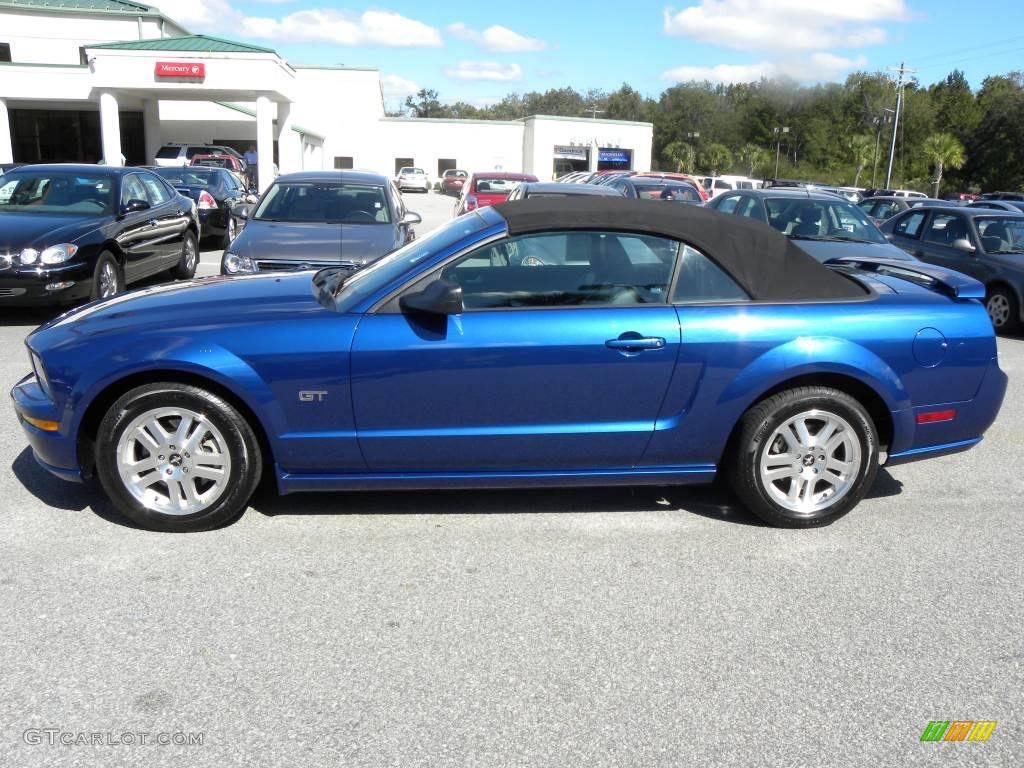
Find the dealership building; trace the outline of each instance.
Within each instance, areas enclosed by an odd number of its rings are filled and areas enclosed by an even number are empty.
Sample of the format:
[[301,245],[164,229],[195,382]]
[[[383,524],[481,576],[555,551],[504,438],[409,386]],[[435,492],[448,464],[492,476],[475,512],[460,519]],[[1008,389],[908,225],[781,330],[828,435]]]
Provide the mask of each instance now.
[[522,171],[546,180],[571,170],[650,169],[652,125],[648,123],[535,115],[507,122],[387,117],[378,69],[341,66],[306,66],[286,61],[272,49],[192,33],[154,8],[128,0],[0,0],[0,162],[104,162],[108,164],[151,164],[163,143],[217,143],[243,150],[253,144],[260,155],[260,179],[272,179],[272,161],[282,171],[359,168],[394,174],[401,165],[421,166],[434,178],[447,169]]

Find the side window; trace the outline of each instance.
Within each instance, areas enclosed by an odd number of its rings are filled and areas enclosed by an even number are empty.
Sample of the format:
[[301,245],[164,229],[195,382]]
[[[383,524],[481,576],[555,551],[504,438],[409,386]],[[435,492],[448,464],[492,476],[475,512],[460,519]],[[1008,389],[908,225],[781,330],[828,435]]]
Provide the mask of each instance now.
[[140,174],[138,177],[146,191],[151,207],[155,207],[169,201],[171,196],[165,185],[156,177],[149,174]]
[[136,174],[129,174],[122,180],[121,201],[122,206],[133,200],[140,200],[147,201],[148,197],[145,189]]
[[915,212],[903,216],[894,226],[894,233],[900,236],[911,238],[918,238],[923,223],[927,217],[926,212]]
[[721,203],[717,206],[717,210],[723,213],[730,214],[737,213],[736,209],[742,198],[738,195],[732,195],[724,198]]
[[570,306],[664,304],[679,244],[661,237],[622,233],[585,231],[530,235],[507,239],[474,250],[443,269],[440,277],[460,284],[467,310],[527,307],[565,307]]
[[924,233],[923,239],[928,242],[951,247],[956,240],[968,238],[967,228],[963,220],[958,215],[934,213]]
[[700,252],[687,245],[682,245],[679,272],[671,299],[672,303],[711,302],[736,302],[749,300],[749,296],[724,270]]
[[762,222],[766,220],[764,213],[760,204],[756,198],[748,197],[744,197],[737,207],[736,213],[741,216],[757,219]]

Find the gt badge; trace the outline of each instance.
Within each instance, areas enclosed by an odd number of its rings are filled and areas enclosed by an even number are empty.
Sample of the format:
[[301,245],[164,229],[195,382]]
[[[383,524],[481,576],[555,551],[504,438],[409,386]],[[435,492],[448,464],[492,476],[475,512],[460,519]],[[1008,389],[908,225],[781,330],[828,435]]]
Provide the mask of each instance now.
[[320,390],[312,390],[308,391],[299,391],[299,398],[300,402],[322,402],[327,392]]

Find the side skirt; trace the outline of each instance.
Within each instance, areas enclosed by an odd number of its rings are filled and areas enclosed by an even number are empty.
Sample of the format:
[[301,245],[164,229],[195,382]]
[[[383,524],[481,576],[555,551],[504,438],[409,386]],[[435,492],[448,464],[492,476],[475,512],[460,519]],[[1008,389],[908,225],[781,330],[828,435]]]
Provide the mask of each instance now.
[[717,468],[712,464],[699,465],[669,466],[601,470],[586,470],[438,473],[398,473],[312,474],[284,472],[275,466],[279,492],[283,494],[311,491],[335,491],[461,489],[495,489],[512,488],[699,484],[713,482]]

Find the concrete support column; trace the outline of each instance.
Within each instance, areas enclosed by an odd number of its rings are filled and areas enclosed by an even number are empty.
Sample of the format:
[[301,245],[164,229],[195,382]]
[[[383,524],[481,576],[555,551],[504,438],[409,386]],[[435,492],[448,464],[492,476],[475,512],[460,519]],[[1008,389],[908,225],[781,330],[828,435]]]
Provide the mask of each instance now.
[[256,149],[258,156],[257,168],[259,193],[263,192],[269,187],[273,180],[273,105],[269,97],[261,95],[256,98]]
[[300,134],[293,129],[294,123],[292,116],[292,102],[279,102],[277,106],[277,118],[279,169],[282,174],[303,170],[302,143]]
[[155,99],[144,100],[143,107],[144,129],[146,164],[155,164],[155,157],[161,146],[161,136],[159,118],[159,102]]
[[8,163],[13,162],[13,149],[8,110],[5,99],[0,99],[0,163]]
[[118,102],[114,93],[107,91],[102,91],[99,98],[101,139],[101,148],[104,164],[111,166],[123,166],[121,143]]
[[599,148],[595,139],[590,145],[590,154],[588,168],[589,172],[595,172],[598,170],[599,156]]

